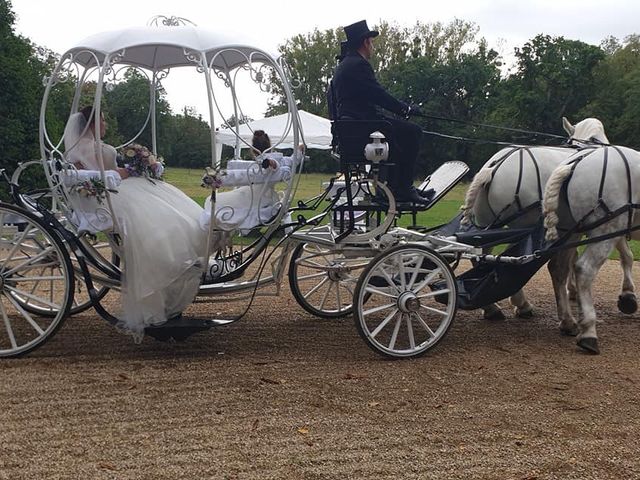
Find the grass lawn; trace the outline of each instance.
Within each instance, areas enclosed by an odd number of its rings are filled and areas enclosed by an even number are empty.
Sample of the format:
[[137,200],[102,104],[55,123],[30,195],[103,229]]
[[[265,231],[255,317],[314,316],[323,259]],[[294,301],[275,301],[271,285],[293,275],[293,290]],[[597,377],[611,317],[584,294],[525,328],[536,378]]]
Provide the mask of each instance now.
[[[439,225],[447,222],[457,215],[462,204],[468,184],[460,183],[455,187],[431,209],[418,215],[418,224],[427,227]],[[165,174],[166,180],[184,192],[202,206],[208,194],[206,189],[200,187],[200,180],[205,170],[201,169],[167,168]],[[295,197],[294,201],[312,198],[323,191],[322,183],[329,180],[330,174],[309,173],[302,175]],[[640,242],[631,240],[630,244],[635,259],[640,259]],[[400,219],[399,224],[403,226],[410,224],[410,216],[406,215]],[[617,250],[611,258],[618,258]]]

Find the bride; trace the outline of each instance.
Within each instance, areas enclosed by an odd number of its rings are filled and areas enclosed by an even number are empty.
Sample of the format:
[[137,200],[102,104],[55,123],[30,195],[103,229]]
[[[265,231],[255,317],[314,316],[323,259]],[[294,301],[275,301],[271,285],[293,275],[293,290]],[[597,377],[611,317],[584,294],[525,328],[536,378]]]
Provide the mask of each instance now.
[[104,170],[116,170],[123,180],[111,198],[114,214],[121,231],[123,264],[121,328],[133,335],[137,343],[143,340],[145,326],[162,324],[168,319],[180,314],[193,300],[198,290],[206,253],[206,232],[198,225],[202,208],[178,189],[167,183],[142,177],[132,177],[126,169],[117,167],[115,148],[100,141],[107,129],[103,116],[96,130],[94,110],[89,106],[70,116],[64,132],[65,158],[79,169],[100,170],[100,148]]

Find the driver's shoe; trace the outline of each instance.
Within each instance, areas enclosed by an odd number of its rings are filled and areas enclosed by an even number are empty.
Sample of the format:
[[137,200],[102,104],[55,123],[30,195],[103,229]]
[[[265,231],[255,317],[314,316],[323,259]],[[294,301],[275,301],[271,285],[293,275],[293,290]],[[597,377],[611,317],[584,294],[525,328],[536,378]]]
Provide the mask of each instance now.
[[415,188],[416,187],[411,186],[407,190],[398,192],[393,192],[397,202],[402,203],[412,203],[418,205],[429,205],[430,201],[421,196]]
[[420,195],[430,203],[433,199],[435,195],[435,189],[431,188],[429,188],[425,190],[420,190],[416,189],[419,194]]

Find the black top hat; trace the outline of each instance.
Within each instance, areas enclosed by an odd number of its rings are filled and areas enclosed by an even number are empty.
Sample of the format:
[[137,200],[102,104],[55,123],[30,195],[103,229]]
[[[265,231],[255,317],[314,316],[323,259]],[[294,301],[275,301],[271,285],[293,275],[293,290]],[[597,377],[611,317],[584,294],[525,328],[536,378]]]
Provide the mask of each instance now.
[[371,31],[367,25],[366,20],[362,20],[360,21],[344,27],[344,30],[347,38],[347,42],[348,46],[352,48],[359,46],[363,39],[370,37],[375,37],[379,35],[379,31]]

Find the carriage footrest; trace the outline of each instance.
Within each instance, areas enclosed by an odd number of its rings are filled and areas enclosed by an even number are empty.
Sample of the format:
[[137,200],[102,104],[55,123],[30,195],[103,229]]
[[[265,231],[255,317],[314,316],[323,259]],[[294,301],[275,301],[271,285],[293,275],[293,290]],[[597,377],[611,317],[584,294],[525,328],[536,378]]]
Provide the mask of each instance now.
[[207,319],[190,318],[180,315],[170,319],[161,325],[145,327],[145,334],[150,336],[159,341],[168,341],[172,339],[176,341],[183,341],[190,336],[199,332],[207,330],[215,326],[215,322]]

